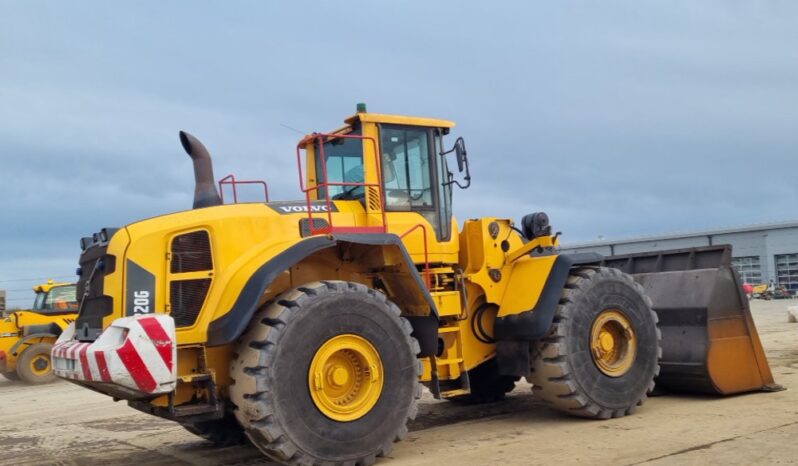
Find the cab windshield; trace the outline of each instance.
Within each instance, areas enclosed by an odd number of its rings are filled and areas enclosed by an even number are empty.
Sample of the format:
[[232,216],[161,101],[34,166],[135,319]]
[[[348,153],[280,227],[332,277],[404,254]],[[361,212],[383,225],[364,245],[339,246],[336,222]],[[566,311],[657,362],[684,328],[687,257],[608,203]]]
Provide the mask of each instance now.
[[76,311],[78,307],[76,296],[76,285],[66,285],[51,288],[48,292],[37,292],[32,310],[39,311]]

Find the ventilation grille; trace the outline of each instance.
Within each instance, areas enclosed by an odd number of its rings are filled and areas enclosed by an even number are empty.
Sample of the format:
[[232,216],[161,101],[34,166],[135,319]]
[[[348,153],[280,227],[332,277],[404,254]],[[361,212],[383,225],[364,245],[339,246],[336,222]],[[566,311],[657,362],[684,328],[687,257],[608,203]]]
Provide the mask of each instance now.
[[178,280],[170,282],[170,296],[171,316],[174,318],[176,327],[184,327],[193,325],[201,309],[206,297],[211,283],[211,278],[206,279]]
[[368,203],[370,210],[375,211],[381,211],[381,205],[379,192],[376,188],[372,187],[368,187]]
[[208,270],[213,269],[210,247],[209,237],[207,231],[196,231],[191,233],[186,234],[175,237],[172,242],[172,251],[170,268],[172,273],[181,273]]

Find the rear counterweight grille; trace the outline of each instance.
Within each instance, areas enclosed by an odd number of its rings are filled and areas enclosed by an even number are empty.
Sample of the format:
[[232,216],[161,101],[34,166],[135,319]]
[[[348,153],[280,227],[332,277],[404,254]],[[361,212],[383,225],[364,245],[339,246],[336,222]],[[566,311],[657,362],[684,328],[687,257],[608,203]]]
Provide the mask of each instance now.
[[210,270],[213,268],[211,253],[209,236],[206,231],[196,231],[175,237],[172,241],[170,269],[171,273],[180,273]]
[[175,280],[170,283],[170,298],[171,316],[174,318],[176,327],[185,327],[193,325],[201,309],[206,297],[211,283],[211,278],[206,279]]

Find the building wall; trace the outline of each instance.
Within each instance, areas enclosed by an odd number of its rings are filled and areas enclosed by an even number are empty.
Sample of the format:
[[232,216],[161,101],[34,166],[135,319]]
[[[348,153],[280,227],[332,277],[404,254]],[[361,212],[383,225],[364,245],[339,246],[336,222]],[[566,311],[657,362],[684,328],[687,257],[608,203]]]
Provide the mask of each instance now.
[[[705,234],[678,236],[649,239],[637,239],[614,242],[602,241],[594,245],[587,243],[570,247],[566,244],[562,248],[562,252],[597,252],[604,255],[617,255],[662,250],[729,244],[732,246],[732,254],[734,258],[749,257],[758,257],[761,271],[762,282],[767,283],[771,280],[778,283],[776,261],[776,255],[793,254],[798,254],[798,225],[793,227],[766,229],[751,231],[736,231],[709,232]],[[798,290],[798,283],[793,283],[790,288]]]

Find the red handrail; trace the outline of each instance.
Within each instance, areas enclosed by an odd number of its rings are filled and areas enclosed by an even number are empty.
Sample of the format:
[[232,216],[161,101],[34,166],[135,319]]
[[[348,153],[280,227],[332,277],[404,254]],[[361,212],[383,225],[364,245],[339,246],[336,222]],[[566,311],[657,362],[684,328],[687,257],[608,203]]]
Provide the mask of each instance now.
[[[367,136],[346,134],[313,133],[300,141],[297,145],[297,157],[300,186],[301,191],[306,195],[306,199],[309,222],[309,231],[311,235],[320,233],[327,234],[337,231],[353,233],[362,233],[387,232],[387,220],[385,210],[385,200],[382,190],[382,178],[378,144],[375,138]],[[377,169],[377,183],[356,182],[332,182],[328,181],[326,162],[324,155],[324,138],[335,138],[369,140],[374,146],[375,165]],[[353,186],[376,187],[380,200],[382,225],[377,227],[334,227],[332,219],[332,202],[329,191],[329,186]],[[301,150],[314,139],[318,141],[319,153],[314,155],[321,160],[322,173],[316,175],[316,184],[312,187],[305,187],[302,163]],[[313,219],[310,192],[325,188],[325,203],[328,219],[328,227],[316,228]],[[320,184],[319,179],[325,180]]]
[[430,269],[428,253],[427,232],[426,226],[422,224],[416,224],[401,235],[400,234],[400,239],[402,239],[410,233],[419,228],[421,228],[423,235],[424,256],[426,285],[428,290],[431,289],[431,284]]
[[232,185],[234,203],[238,203],[236,184],[259,184],[263,186],[264,192],[265,202],[269,202],[268,186],[266,182],[261,180],[237,180],[233,174],[229,174],[218,181],[221,201],[224,203],[224,192],[223,185],[228,184]]

